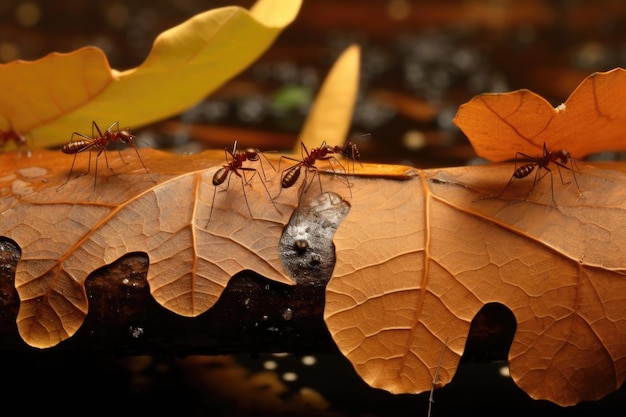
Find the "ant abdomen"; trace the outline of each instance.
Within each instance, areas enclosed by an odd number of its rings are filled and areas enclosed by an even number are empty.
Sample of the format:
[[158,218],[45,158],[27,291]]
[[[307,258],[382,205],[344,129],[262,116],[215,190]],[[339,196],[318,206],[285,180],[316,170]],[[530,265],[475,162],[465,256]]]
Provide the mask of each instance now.
[[63,153],[68,154],[75,154],[82,151],[83,150],[88,147],[92,146],[92,141],[82,140],[78,140],[76,141],[70,142],[64,145],[61,149]]
[[213,177],[212,182],[215,187],[224,183],[228,177],[228,176],[231,171],[230,167],[222,167],[216,171]]
[[535,164],[526,164],[516,169],[513,174],[513,177],[519,179],[527,177],[534,170],[535,166]]
[[302,166],[301,165],[297,165],[287,170],[286,170],[281,181],[281,188],[289,188],[295,184],[299,178]]

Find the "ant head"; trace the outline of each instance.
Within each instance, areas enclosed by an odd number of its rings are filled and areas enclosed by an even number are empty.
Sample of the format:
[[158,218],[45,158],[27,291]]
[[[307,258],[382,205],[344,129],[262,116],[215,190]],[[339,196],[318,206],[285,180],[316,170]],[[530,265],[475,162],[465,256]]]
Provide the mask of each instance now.
[[360,153],[355,143],[351,142],[347,142],[349,143],[342,149],[341,154],[346,158],[358,161],[360,160]]
[[130,128],[125,128],[127,129],[120,130],[118,135],[119,139],[120,142],[128,144],[129,143],[134,142],[135,137],[134,136],[131,132]]
[[562,149],[563,150],[559,150],[556,154],[557,158],[560,159],[561,163],[566,164],[568,161],[570,157],[570,155],[569,151]]

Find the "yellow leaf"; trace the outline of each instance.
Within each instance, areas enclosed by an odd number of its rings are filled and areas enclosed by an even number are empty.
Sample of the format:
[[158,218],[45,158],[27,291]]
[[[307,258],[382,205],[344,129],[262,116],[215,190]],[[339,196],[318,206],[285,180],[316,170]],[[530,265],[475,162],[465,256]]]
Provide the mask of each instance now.
[[343,52],[327,76],[315,100],[299,137],[300,141],[294,145],[293,152],[296,156],[301,154],[301,142],[309,149],[319,147],[325,141],[332,146],[344,143],[351,124],[353,111],[357,97],[360,65],[360,49],[358,45],[352,45]]
[[225,7],[201,13],[158,36],[148,57],[139,67],[121,72],[111,69],[103,53],[95,47],[88,47],[66,54],[53,53],[39,60],[31,62],[17,61],[0,66],[0,114],[17,132],[28,133],[38,147],[56,146],[68,142],[73,131],[88,131],[93,120],[106,125],[118,120],[122,127],[131,126],[135,128],[175,115],[194,105],[251,64],[268,48],[283,29],[294,20],[301,6],[301,0],[261,0],[249,11],[239,7]]

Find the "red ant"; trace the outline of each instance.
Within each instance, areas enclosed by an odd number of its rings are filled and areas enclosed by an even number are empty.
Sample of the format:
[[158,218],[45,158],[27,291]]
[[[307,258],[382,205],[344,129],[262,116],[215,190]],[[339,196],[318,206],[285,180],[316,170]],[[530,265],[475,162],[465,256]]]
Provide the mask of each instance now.
[[352,172],[354,175],[354,162],[358,162],[362,166],[360,159],[360,153],[355,142],[350,141],[344,146],[340,146],[328,147],[328,149],[337,154],[341,154],[343,157],[352,161]]
[[335,149],[340,149],[340,153],[341,153],[343,157],[356,161],[360,163],[360,153],[355,142],[350,141],[343,147],[337,147],[336,145]]
[[[212,182],[215,187],[209,217],[205,226],[208,227],[212,214],[216,195],[217,187],[226,182],[226,186],[223,190],[228,189],[231,175],[232,172],[241,179],[244,197],[251,219],[253,216],[245,190],[245,185],[249,185],[252,180],[258,173],[257,169],[243,166],[244,161],[259,161],[262,154],[260,150],[253,148],[247,148],[242,151],[237,151],[237,142],[235,140],[232,151],[225,148],[225,157],[227,164],[216,171],[213,177]],[[262,183],[268,196],[275,208],[279,211],[273,200],[267,187],[263,181]],[[245,178],[245,171],[253,171],[252,176],[248,179]],[[262,162],[261,167],[265,182],[267,179]],[[274,168],[270,161],[265,158],[268,163]],[[228,163],[229,155],[231,160]],[[239,171],[243,171],[241,174]]]
[[[279,165],[280,169],[280,162],[283,158],[298,162],[296,164],[284,170],[281,176],[281,188],[278,194],[273,198],[277,198],[282,190],[293,186],[297,181],[303,168],[305,169],[305,178],[300,195],[300,199],[311,185],[313,180],[306,186],[306,178],[307,172],[313,172],[313,176],[317,175],[321,191],[321,180],[318,175],[318,169],[315,165],[316,161],[321,160],[326,160],[330,162],[334,160],[341,168],[345,172],[343,166],[336,158],[333,154],[346,152],[346,154],[360,158],[358,150],[354,144],[345,147],[337,146],[328,146],[324,140],[321,146],[317,148],[313,148],[309,151],[302,141],[301,146],[302,159],[300,160],[285,156],[280,156]],[[349,150],[351,146],[355,146],[352,151]],[[353,150],[356,150],[355,154]]]
[[[562,149],[555,152],[547,149],[545,142],[543,145],[543,156],[538,158],[530,156],[521,152],[517,152],[515,160],[517,166],[517,161],[524,158],[530,162],[515,168],[510,180],[503,189],[495,198],[499,198],[505,191],[514,179],[521,179],[530,175],[537,166],[533,184],[526,197],[531,193],[539,180],[549,173],[551,181],[552,198],[555,203],[552,175],[552,171],[548,166],[552,161],[557,167],[562,183],[566,184],[563,179],[561,168],[563,168],[571,171],[579,194],[581,194],[577,179],[575,173],[572,159],[569,151]],[[546,171],[542,174],[542,170]]]
[[[156,182],[147,169],[139,152],[136,143],[136,138],[131,132],[130,128],[119,130],[119,123],[117,121],[110,125],[103,134],[95,121],[92,121],[92,136],[89,137],[78,132],[72,134],[70,142],[63,146],[61,150],[66,154],[74,154],[74,159],[71,166],[67,181],[63,185],[69,181],[76,159],[78,153],[89,150],[94,147],[98,149],[96,157],[94,184],[94,193],[96,188],[98,165],[98,159],[101,154],[104,153],[106,164],[108,169],[108,160],[106,152],[106,148],[110,142],[117,142],[127,144],[134,148],[141,163],[144,169],[152,181]],[[87,173],[90,171],[91,157],[90,153]],[[78,136],[82,139],[74,140],[74,136]],[[120,150],[120,157],[123,162],[123,157]],[[97,131],[97,136],[94,132]]]

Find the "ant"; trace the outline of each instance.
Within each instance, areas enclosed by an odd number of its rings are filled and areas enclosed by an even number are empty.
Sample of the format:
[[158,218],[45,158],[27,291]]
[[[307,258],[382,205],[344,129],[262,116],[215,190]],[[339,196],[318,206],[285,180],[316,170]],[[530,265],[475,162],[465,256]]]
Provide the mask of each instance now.
[[[537,168],[532,187],[528,192],[526,198],[531,193],[539,180],[549,173],[550,173],[552,195],[553,202],[556,204],[553,187],[552,172],[548,165],[552,162],[557,166],[562,183],[566,184],[563,179],[561,168],[563,168],[571,171],[579,194],[581,194],[574,168],[572,159],[569,151],[562,149],[555,152],[547,149],[545,142],[543,145],[543,154],[540,158],[530,156],[521,152],[517,152],[515,160],[517,166],[517,161],[524,158],[530,162],[515,168],[514,172],[509,181],[502,190],[495,198],[499,198],[505,191],[514,179],[521,179],[528,176]],[[546,171],[541,174],[542,170]]]
[[344,146],[340,146],[328,147],[333,153],[340,154],[345,158],[352,161],[352,172],[354,175],[354,163],[357,162],[362,166],[360,159],[360,153],[355,142],[350,141]]
[[[280,162],[283,158],[297,162],[296,164],[284,170],[281,176],[281,188],[278,194],[274,198],[278,197],[283,189],[289,188],[295,184],[299,178],[303,168],[305,169],[305,178],[300,195],[300,199],[312,184],[313,179],[306,186],[306,178],[307,172],[312,172],[315,177],[317,175],[321,191],[321,180],[318,174],[318,169],[315,165],[316,161],[321,160],[328,160],[332,167],[332,161],[339,165],[345,173],[345,170],[342,165],[333,154],[338,153],[344,154],[344,150],[347,155],[354,156],[355,159],[360,158],[356,145],[352,144],[345,147],[337,146],[328,146],[324,140],[321,146],[317,148],[313,148],[309,151],[302,141],[301,146],[302,159],[298,160],[287,156],[280,156],[279,165],[280,169]],[[354,146],[352,152],[350,146]]]
[[[67,184],[70,179],[76,159],[78,153],[89,150],[94,147],[98,149],[96,157],[94,183],[94,193],[96,188],[98,165],[98,159],[101,154],[104,153],[106,165],[108,169],[108,160],[106,152],[106,148],[110,142],[117,142],[127,144],[134,148],[141,163],[144,169],[152,181],[156,182],[147,169],[139,152],[136,142],[136,138],[131,132],[130,128],[119,130],[119,123],[117,121],[110,125],[103,134],[95,121],[92,121],[92,136],[89,137],[78,132],[73,132],[70,142],[63,146],[61,150],[66,154],[74,154],[74,158],[66,181],[63,185]],[[91,159],[91,154],[89,154],[88,168],[87,173],[90,171]],[[124,161],[121,151],[119,151],[121,160]],[[78,136],[82,139],[74,140],[74,136]],[[94,132],[97,131],[97,136]]]
[[[209,217],[205,226],[208,227],[212,214],[215,201],[216,193],[218,187],[226,182],[226,186],[222,191],[228,189],[232,172],[241,179],[243,189],[243,194],[251,219],[253,216],[245,190],[245,185],[249,185],[252,180],[258,173],[257,169],[243,166],[244,161],[259,161],[262,154],[265,157],[260,150],[253,148],[247,148],[242,151],[237,150],[238,141],[234,141],[232,152],[226,148],[224,150],[227,164],[218,169],[213,176],[212,182],[215,187]],[[280,212],[275,204],[267,187],[263,181],[262,183],[272,204]],[[252,176],[248,179],[245,178],[245,171],[253,171]],[[261,167],[265,182],[267,179],[262,162]],[[272,168],[275,169],[271,162],[265,158]]]
[[341,155],[344,157],[360,163],[360,153],[355,142],[350,141],[343,147],[337,147],[336,145],[335,149],[339,148],[340,150]]

